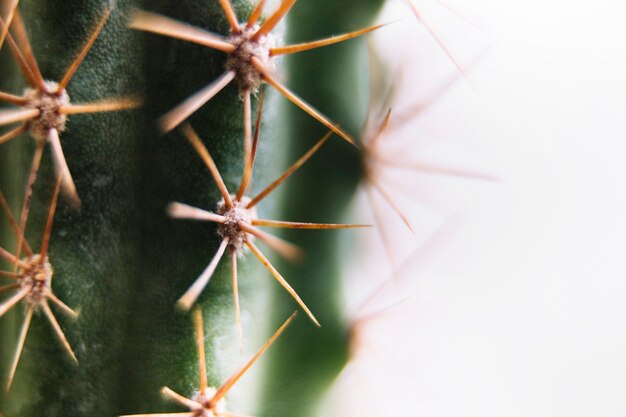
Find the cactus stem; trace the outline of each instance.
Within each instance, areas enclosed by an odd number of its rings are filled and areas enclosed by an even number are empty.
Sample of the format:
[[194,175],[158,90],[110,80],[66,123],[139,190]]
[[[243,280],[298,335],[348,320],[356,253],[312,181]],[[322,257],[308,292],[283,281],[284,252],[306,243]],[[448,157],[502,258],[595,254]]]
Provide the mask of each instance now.
[[[136,29],[192,42],[227,53],[228,57],[226,63],[227,72],[211,84],[195,93],[161,118],[159,124],[163,133],[169,132],[181,123],[224,88],[233,80],[237,83],[244,99],[250,92],[257,93],[262,80],[276,88],[280,93],[321,123],[355,146],[355,141],[320,112],[316,110],[276,80],[273,75],[272,55],[290,54],[342,42],[366,34],[383,26],[379,25],[318,41],[278,48],[272,48],[271,32],[293,6],[297,0],[284,0],[276,11],[257,29],[256,24],[264,4],[263,0],[259,1],[245,25],[240,25],[229,0],[219,0],[231,28],[231,36],[227,39],[195,27],[154,13],[139,11],[133,13],[129,27]],[[244,105],[245,126],[251,126],[250,116]],[[248,149],[248,135],[246,130],[246,156]]]
[[249,202],[247,207],[251,208],[255,206],[301,167],[305,162],[311,158],[332,135],[332,132],[329,132],[323,137],[300,158],[278,178],[268,186]]
[[103,14],[103,15],[84,46],[72,63],[59,83],[59,87],[56,94],[58,94],[65,89],[91,49],[107,21],[112,11],[112,7],[109,7]]
[[[0,28],[7,30],[7,39],[12,52],[19,65],[22,73],[32,87],[27,89],[22,97],[0,92],[0,99],[22,107],[23,109],[5,111],[0,114],[0,126],[21,121],[25,122],[22,126],[0,137],[0,144],[15,138],[26,131],[38,142],[50,142],[57,177],[63,178],[63,193],[75,207],[80,207],[80,200],[62,149],[59,134],[65,130],[67,115],[125,110],[137,107],[141,104],[140,100],[128,98],[112,99],[91,103],[71,105],[69,96],[65,89],[80,66],[101,32],[113,9],[109,8],[105,12],[84,46],[70,65],[59,83],[44,80],[33,52],[19,11],[15,10],[12,28],[15,34],[17,43],[8,31],[9,26],[0,18]],[[29,183],[26,190],[24,201],[29,202],[39,166],[39,162],[33,163]],[[25,227],[25,220],[28,215],[29,204],[24,204],[20,224]],[[41,157],[38,145],[35,161]]]
[[190,410],[190,412],[174,413],[139,414],[127,415],[119,417],[180,417],[185,416],[194,417],[223,416],[238,416],[224,411],[225,405],[224,397],[237,382],[277,339],[296,316],[296,311],[292,314],[257,352],[252,358],[236,371],[217,389],[208,387],[206,372],[206,363],[203,319],[201,310],[198,306],[194,311],[193,316],[196,346],[198,353],[198,364],[200,371],[200,389],[197,395],[192,399],[177,393],[167,387],[163,387],[161,391],[165,396]]
[[11,288],[20,290],[0,305],[0,318],[21,301],[25,301],[28,308],[18,343],[8,382],[7,389],[11,386],[24,343],[25,338],[31,321],[32,313],[35,308],[41,308],[47,317],[61,343],[73,361],[77,362],[76,356],[48,304],[49,299],[65,313],[75,318],[77,314],[53,293],[51,287],[53,271],[47,255],[52,225],[61,185],[60,179],[57,184],[51,201],[47,220],[39,254],[33,255],[29,245],[23,237],[23,232],[17,225],[14,218],[6,204],[4,197],[0,194],[3,209],[15,231],[20,237],[17,242],[22,242],[26,253],[32,253],[25,260],[21,260],[0,247],[0,255],[21,269],[15,276],[19,283]]
[[[195,302],[208,283],[224,253],[227,246],[237,255],[241,255],[246,247],[250,248],[265,267],[269,269],[277,280],[306,312],[314,323],[320,325],[303,301],[254,244],[252,240],[257,237],[273,249],[288,259],[295,259],[299,257],[299,248],[254,226],[257,219],[255,206],[259,202],[296,171],[319,150],[332,134],[328,133],[279,177],[253,199],[246,196],[231,196],[211,155],[191,126],[186,123],[180,129],[207,167],[216,183],[222,196],[215,213],[181,203],[175,202],[168,205],[167,212],[172,217],[182,219],[218,222],[218,233],[223,240],[216,254],[207,267],[182,297],[177,301],[177,306],[188,311]],[[302,223],[262,220],[255,225],[262,226],[285,227],[308,229],[342,229],[364,227],[364,225],[353,225]],[[251,147],[251,154],[246,160],[251,172],[255,156],[261,111],[260,107],[257,117],[257,129],[254,142]],[[245,188],[244,184],[252,174],[244,174],[239,190]],[[238,292],[234,290],[237,317],[238,315]],[[233,284],[236,284],[236,266],[233,262]]]

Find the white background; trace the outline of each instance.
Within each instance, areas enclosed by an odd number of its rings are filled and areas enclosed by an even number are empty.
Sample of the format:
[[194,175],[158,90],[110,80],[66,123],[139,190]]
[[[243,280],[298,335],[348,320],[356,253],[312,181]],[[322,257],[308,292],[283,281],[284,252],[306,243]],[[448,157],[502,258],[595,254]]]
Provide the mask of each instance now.
[[[410,259],[399,274],[400,285],[380,296],[379,307],[400,300],[404,302],[363,325],[355,344],[355,359],[338,380],[323,414],[350,416],[546,416],[626,416],[626,143],[626,3],[621,1],[499,0],[448,1],[451,7],[476,26],[478,30],[432,0],[415,1],[423,16],[462,64],[487,48],[481,60],[467,72],[471,84],[462,80],[391,140],[416,159],[493,174],[497,181],[472,181],[405,172],[386,172],[388,186],[414,224],[415,234],[408,233],[393,211],[381,203],[397,264]],[[423,97],[456,69],[399,0],[388,7],[381,21],[403,18],[376,38],[376,45],[385,45],[385,60],[411,65],[395,110]],[[346,299],[355,306],[388,276],[388,260],[376,232],[359,241],[359,255],[347,270]],[[366,197],[355,206],[356,215],[373,222]],[[356,307],[351,312],[356,319],[367,313]],[[422,251],[410,254],[421,243]]]

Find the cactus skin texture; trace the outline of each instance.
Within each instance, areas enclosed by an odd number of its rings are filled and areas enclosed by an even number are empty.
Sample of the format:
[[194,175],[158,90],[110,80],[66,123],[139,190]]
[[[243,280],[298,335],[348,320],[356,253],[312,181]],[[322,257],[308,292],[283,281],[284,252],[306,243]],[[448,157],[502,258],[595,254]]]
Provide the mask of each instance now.
[[[182,411],[177,405],[163,399],[159,392],[164,384],[185,395],[192,395],[198,380],[197,358],[190,315],[175,311],[175,302],[207,265],[219,244],[214,225],[169,219],[164,206],[173,200],[213,210],[220,196],[213,180],[193,149],[176,130],[162,137],[153,122],[162,114],[222,73],[225,55],[197,45],[127,29],[127,16],[134,7],[162,14],[224,35],[230,30],[218,0],[148,1],[119,0],[100,36],[68,87],[71,100],[86,101],[131,94],[143,96],[146,106],[137,110],[71,117],[61,140],[83,206],[78,212],[60,198],[50,248],[55,293],[80,313],[77,320],[58,319],[79,359],[78,367],[70,363],[41,314],[34,317],[11,392],[0,394],[0,411],[5,417],[114,416],[123,414]],[[338,300],[341,231],[289,231],[285,237],[303,247],[307,255],[302,265],[281,264],[279,269],[322,321],[321,331],[300,316],[271,354],[263,373],[245,388],[261,396],[257,404],[229,397],[229,410],[239,411],[241,404],[259,416],[312,416],[316,405],[347,359],[346,327]],[[280,73],[287,64],[291,88],[354,135],[359,131],[366,100],[359,97],[366,79],[363,41],[352,41],[278,61]],[[272,211],[280,211],[286,221],[339,222],[360,178],[358,150],[334,137],[284,189],[281,202],[269,201],[258,208],[266,219]],[[59,80],[111,0],[21,0],[20,6],[35,53],[45,79]],[[229,189],[235,190],[243,171],[243,132],[242,105],[236,86],[229,86],[188,119],[214,158]],[[216,386],[241,363],[236,335],[229,262],[223,262],[199,299],[204,316],[209,385]],[[244,322],[244,352],[256,347],[255,334],[275,328],[270,319],[282,322],[296,307],[249,253],[241,263],[239,285]],[[273,179],[272,165],[283,165],[283,153],[296,160],[327,130],[291,104],[281,105],[271,96],[266,101],[265,123],[270,126],[279,120],[288,120],[288,137],[276,138],[266,129],[254,173],[254,190]],[[316,39],[366,26],[383,0],[300,0],[290,13],[292,42]],[[0,147],[0,185],[17,212],[35,143],[26,134]],[[45,151],[26,234],[31,242],[39,241],[55,180],[49,150]],[[18,308],[0,319],[1,376],[7,375],[24,309]],[[20,95],[23,87],[6,45],[0,53],[0,87]],[[236,15],[247,17],[254,5],[247,1],[232,0]],[[12,248],[7,226],[2,219],[2,247]],[[267,288],[275,288],[273,309],[268,309]]]
[[[262,417],[302,417],[314,415],[320,399],[348,360],[348,326],[340,300],[341,278],[340,267],[345,256],[345,231],[321,232],[306,235],[291,230],[283,236],[288,240],[302,246],[307,256],[302,264],[284,264],[280,266],[285,275],[291,278],[304,300],[311,300],[310,306],[322,324],[321,330],[305,326],[294,327],[270,354],[270,363],[263,397]],[[367,98],[367,49],[363,38],[308,53],[294,55],[287,63],[291,87],[321,111],[341,122],[341,127],[358,140],[361,127],[365,117]],[[283,195],[283,219],[303,218],[309,221],[342,221],[358,184],[362,177],[359,150],[342,141],[332,138],[294,181],[286,185]],[[369,25],[384,0],[346,0],[339,2],[331,0],[299,1],[289,16],[288,41],[293,42],[324,37]],[[291,159],[303,152],[325,133],[325,129],[290,104],[285,110],[287,116]],[[274,324],[278,323],[290,311],[287,306],[277,304],[273,312]]]

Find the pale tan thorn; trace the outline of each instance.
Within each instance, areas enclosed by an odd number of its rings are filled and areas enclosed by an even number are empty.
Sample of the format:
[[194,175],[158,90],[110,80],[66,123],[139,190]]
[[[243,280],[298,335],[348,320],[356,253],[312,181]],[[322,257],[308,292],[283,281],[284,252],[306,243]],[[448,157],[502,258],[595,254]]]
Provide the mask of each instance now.
[[0,258],[2,258],[6,261],[11,264],[14,264],[22,268],[27,268],[30,266],[29,265],[25,263],[15,256],[1,247],[0,248]]
[[36,146],[31,165],[31,169],[28,178],[22,202],[19,225],[22,232],[20,236],[17,240],[16,253],[17,257],[20,257],[22,246],[22,242],[25,241],[24,232],[26,229],[32,199],[32,195],[34,190],[34,185],[36,181],[41,161],[45,145],[45,142],[41,141],[37,141]]
[[21,287],[21,284],[17,283],[19,284],[13,284],[2,286],[0,286],[0,294],[3,293],[17,289]]
[[260,17],[262,13],[266,0],[259,0],[248,20],[246,27],[248,29],[252,28],[256,23]]
[[257,150],[260,137],[260,131],[262,120],[263,111],[264,105],[264,95],[262,91],[259,95],[257,111],[257,117],[255,127],[255,131],[253,140],[252,151],[252,155],[250,163],[251,168],[250,173],[251,174],[257,154]]
[[10,93],[0,92],[0,101],[7,103],[13,104],[18,106],[22,106],[28,103],[28,100],[23,97],[11,94]]
[[306,161],[312,157],[327,140],[331,137],[333,132],[329,132],[323,137],[279,177],[262,191],[253,199],[248,203],[247,208],[251,208],[258,204],[262,200],[300,168]]
[[354,146],[358,148],[358,146],[354,140],[349,135],[339,128],[318,111],[305,102],[283,85],[273,78],[269,71],[258,58],[252,56],[251,61],[255,67],[262,75],[264,80],[279,91],[284,96],[323,125],[330,129]]
[[0,27],[0,51],[2,47],[8,31],[10,26],[11,26],[13,18],[19,2],[19,0],[14,0],[13,4],[9,7],[9,12],[6,19],[5,18],[6,24],[6,25],[7,26],[3,25]]
[[61,189],[65,197],[67,197],[75,208],[79,208],[81,204],[78,194],[63,152],[58,132],[55,128],[49,130],[48,140],[52,148],[53,161],[58,178],[62,180],[62,185]]
[[393,110],[389,109],[379,129],[376,134],[373,138],[366,146],[371,149],[371,148],[375,148],[378,143],[388,128],[389,127],[392,111]]
[[374,113],[375,104],[381,99],[380,95],[378,82],[380,78],[379,72],[380,73],[375,56],[376,55],[375,48],[370,38],[366,42],[368,55],[369,85],[369,95],[366,115],[363,125],[363,131],[367,131],[369,127],[371,118]]
[[185,311],[189,311],[210,280],[229,242],[229,238],[224,238],[212,260],[202,273],[185,293],[177,302],[176,304],[178,308]]
[[247,171],[251,169],[250,162],[252,158],[252,126],[251,103],[251,93],[249,89],[243,90],[244,126],[244,161],[243,159],[244,173],[240,186],[236,196],[236,200],[240,201],[244,194],[246,186],[245,179],[251,175]]
[[254,244],[254,243],[246,239],[246,243],[261,262],[272,274],[275,278],[280,284],[292,297],[300,306],[306,313],[310,319],[316,326],[321,327],[320,323],[317,320],[313,314],[310,310],[302,300],[297,293],[289,284],[269,261],[262,253]]
[[[9,205],[2,192],[0,192],[0,205],[7,219],[8,220],[17,240],[22,242],[23,247],[26,254],[29,257],[33,255],[33,251],[28,243],[23,237],[23,233],[13,215],[9,206]],[[19,253],[15,256],[19,258]]]
[[60,94],[65,89],[91,49],[100,34],[110,15],[114,7],[110,7],[106,9],[86,43],[74,60],[59,83],[57,93]]
[[54,293],[50,292],[49,294],[48,292],[48,298],[54,303],[66,314],[72,318],[76,319],[78,317],[78,313],[77,313],[56,296]]
[[[398,300],[388,305],[379,308],[366,314],[359,316],[356,320],[358,323],[360,325],[380,319],[384,316],[391,313],[391,312],[404,304],[409,300],[409,296],[404,296]],[[361,308],[365,306],[375,298],[375,297],[390,283],[386,281],[392,280],[392,282],[396,282],[395,273],[391,277],[386,279],[361,305]]]
[[193,313],[193,321],[195,333],[195,338],[198,357],[198,361],[200,381],[200,392],[204,392],[208,386],[206,367],[205,341],[202,311],[200,307],[195,307]]
[[235,77],[235,71],[229,70],[222,75],[216,80],[200,90],[185,100],[177,106],[159,118],[158,123],[160,129],[163,133],[167,133],[179,125],[201,107],[210,100],[230,83]]
[[225,217],[211,212],[181,203],[173,202],[167,205],[167,212],[169,216],[173,218],[195,220],[211,221],[218,223],[223,223],[227,220]]
[[2,276],[11,279],[17,280],[21,280],[22,279],[22,275],[17,273],[5,271],[0,271],[0,276]]
[[276,56],[286,54],[291,54],[306,51],[331,45],[349,40],[369,33],[387,25],[388,24],[380,24],[345,34],[335,36],[320,40],[309,42],[272,48],[270,50],[270,56]]
[[43,262],[47,256],[53,223],[55,213],[58,200],[58,196],[60,191],[62,182],[62,178],[58,178],[55,189],[50,204],[47,221],[45,227],[44,231],[41,245],[40,254],[41,262]]
[[[251,154],[248,163],[244,169],[244,173],[238,195],[240,194],[243,196],[248,188],[251,179],[258,148],[258,144],[260,136],[260,130],[262,118],[263,108],[264,96],[261,92],[259,99],[255,129],[252,145]],[[239,200],[243,197],[238,197]]]
[[219,0],[221,6],[223,10],[231,28],[232,33],[240,33],[239,23],[238,23],[236,15],[231,4],[230,0]]
[[218,187],[227,207],[230,208],[234,207],[232,199],[228,190],[214,161],[207,149],[202,142],[200,138],[189,124],[184,124],[181,129],[183,133],[194,148],[209,170]]
[[35,109],[12,109],[10,110],[4,110],[0,111],[0,126],[28,120],[33,119],[39,116],[41,110]]
[[284,228],[305,229],[340,229],[363,228],[372,227],[371,225],[357,224],[338,224],[316,223],[293,222],[262,219],[252,219],[252,225],[256,226],[260,226]]
[[193,417],[197,414],[194,412],[181,412],[179,413],[160,413],[142,414],[122,415],[117,417]]
[[296,0],[284,0],[279,7],[263,24],[256,33],[251,37],[252,41],[258,41],[262,36],[266,35],[274,29],[282,19],[285,15],[293,6],[296,2]]
[[59,112],[67,115],[87,113],[111,112],[132,109],[138,108],[143,104],[141,99],[129,97],[122,98],[103,100],[90,103],[74,104],[60,107]]
[[27,296],[30,290],[29,288],[24,288],[19,291],[12,296],[7,300],[0,305],[0,317],[1,317],[24,298]]
[[215,49],[227,53],[231,53],[237,48],[218,35],[217,35],[194,26],[154,13],[138,10],[132,12],[129,28],[140,30],[191,42]]
[[384,159],[380,159],[381,162],[389,165],[393,168],[402,169],[414,170],[429,174],[439,175],[483,181],[497,181],[497,177],[484,173],[474,172],[467,170],[451,168],[437,165],[417,162],[412,162],[390,161]]
[[168,387],[163,387],[161,390],[162,395],[192,410],[197,410],[203,408],[202,404],[187,398],[179,394]]
[[281,255],[288,260],[293,262],[298,261],[302,258],[302,252],[300,248],[293,244],[243,222],[239,222],[239,225],[242,230],[255,236]]
[[398,215],[409,229],[414,234],[414,230],[408,218],[402,211],[390,195],[378,182],[371,178],[367,179],[375,188]]
[[26,123],[24,123],[19,127],[12,130],[2,135],[0,135],[0,144],[2,144],[11,140],[17,137],[28,130],[28,127]]
[[267,350],[285,330],[297,315],[297,312],[294,312],[279,328],[261,348],[257,352],[249,361],[229,377],[227,381],[220,386],[209,402],[212,406],[213,405],[223,398],[234,385],[248,370]]
[[57,336],[65,349],[71,358],[75,363],[78,363],[76,356],[71,347],[64,333],[49,306],[47,301],[44,301],[41,305],[45,314],[48,318]]
[[[396,113],[394,120],[394,125],[396,128],[404,126],[408,122],[412,121],[434,105],[439,99],[445,95],[446,91],[450,89],[459,79],[463,75],[456,72],[454,74],[442,82],[427,98],[415,103],[400,113]],[[471,70],[483,57],[487,50],[486,48],[469,61],[465,66],[466,71]]]
[[416,18],[424,27],[430,34],[435,41],[440,47],[457,69],[462,75],[471,87],[473,88],[472,84],[467,75],[464,68],[460,64],[454,57],[443,41],[436,32],[430,25],[423,17],[415,5],[411,0],[407,0],[408,4]]
[[[382,241],[385,252],[390,265],[393,271],[395,271],[396,257],[393,250],[390,238],[385,232],[386,230],[384,222],[384,217],[381,213],[381,210],[374,197],[372,188],[366,185],[366,194],[373,212],[377,226],[375,229]],[[395,272],[391,273],[395,276]]]
[[7,384],[6,389],[7,393],[9,391],[12,385],[17,368],[23,349],[26,338],[30,325],[35,306],[33,305],[29,305],[21,329],[19,337],[14,356],[12,361]]
[[36,84],[39,88],[45,91],[46,89],[45,81],[40,70],[36,59],[33,54],[32,47],[28,38],[24,23],[18,8],[16,9],[14,14],[12,30],[16,37],[16,40],[27,63],[35,78]]
[[[8,43],[12,53],[18,64],[23,75],[31,87],[36,88],[40,88],[37,81],[36,77],[26,61],[23,55],[9,31],[7,30],[6,35],[6,39]],[[0,18],[0,28],[6,29],[6,26],[2,18]]]
[[453,14],[470,26],[474,28],[477,32],[482,32],[482,28],[475,22],[471,20],[466,16],[464,15],[454,8],[449,4],[448,3],[441,0],[434,0],[435,2],[439,4]]
[[[364,312],[367,306],[371,304],[376,298],[380,294],[388,287],[394,285],[399,291],[401,282],[395,276],[410,270],[415,271],[416,265],[415,260],[418,259],[424,260],[429,258],[435,248],[439,247],[452,230],[458,227],[459,217],[457,214],[447,219],[427,240],[424,244],[419,245],[405,258],[401,264],[394,268],[394,273],[383,281],[376,289],[368,294],[356,307],[350,310],[359,313]],[[379,312],[392,308],[398,305],[398,301],[391,306],[376,310]],[[368,316],[372,316],[372,314],[365,315],[361,314],[356,320],[367,319]],[[402,303],[405,298],[398,300]]]
[[241,319],[239,298],[238,287],[238,277],[237,258],[237,254],[235,250],[231,248],[230,252],[231,258],[231,269],[233,290],[234,302],[236,317],[236,324],[238,336],[239,346],[240,352],[242,351],[243,341],[243,333]]

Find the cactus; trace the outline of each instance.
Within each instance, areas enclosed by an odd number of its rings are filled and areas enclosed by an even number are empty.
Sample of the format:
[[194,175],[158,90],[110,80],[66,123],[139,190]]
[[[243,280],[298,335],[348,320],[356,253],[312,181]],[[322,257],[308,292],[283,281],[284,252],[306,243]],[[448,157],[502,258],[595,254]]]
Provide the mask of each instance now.
[[[18,292],[0,300],[1,380],[11,388],[0,395],[0,410],[4,416],[108,416],[183,412],[179,405],[161,396],[162,387],[189,399],[208,386],[218,386],[257,342],[275,318],[281,322],[298,306],[282,294],[272,294],[266,266],[321,329],[299,318],[267,359],[263,374],[255,374],[244,392],[228,399],[228,410],[259,415],[309,416],[347,358],[349,327],[342,316],[337,294],[343,230],[297,231],[293,229],[341,229],[360,225],[340,224],[362,174],[356,145],[366,106],[357,97],[365,84],[363,42],[349,40],[379,28],[367,26],[383,0],[307,1],[284,0],[274,11],[261,15],[265,1],[192,1],[70,0],[45,2],[1,0],[0,53],[0,124],[10,127],[0,133],[0,186],[5,196],[2,250],[4,278],[9,280],[30,270],[23,260],[37,253],[27,244],[45,236],[37,263],[45,270],[46,297],[34,299],[8,281],[2,293]],[[267,259],[249,234],[285,255],[294,254],[293,243],[303,250],[303,260],[289,264]],[[290,22],[285,42],[266,39],[288,13]],[[208,398],[208,409],[193,408],[185,415],[229,415]],[[77,318],[51,316],[47,298]],[[299,183],[287,181],[280,197],[270,191],[296,171]],[[262,226],[286,228],[279,239],[257,229]],[[195,335],[186,311],[197,302]],[[325,48],[274,61],[273,57],[320,47]],[[230,248],[230,262],[208,262]],[[271,184],[282,164],[293,167]],[[300,108],[279,103],[280,94]],[[43,313],[52,321],[52,328],[38,317]],[[193,349],[195,339],[204,343],[204,349]],[[266,196],[255,214],[249,209]],[[216,220],[217,227],[197,220]],[[197,367],[198,354],[207,367]],[[281,134],[280,123],[287,124],[286,134]]]

